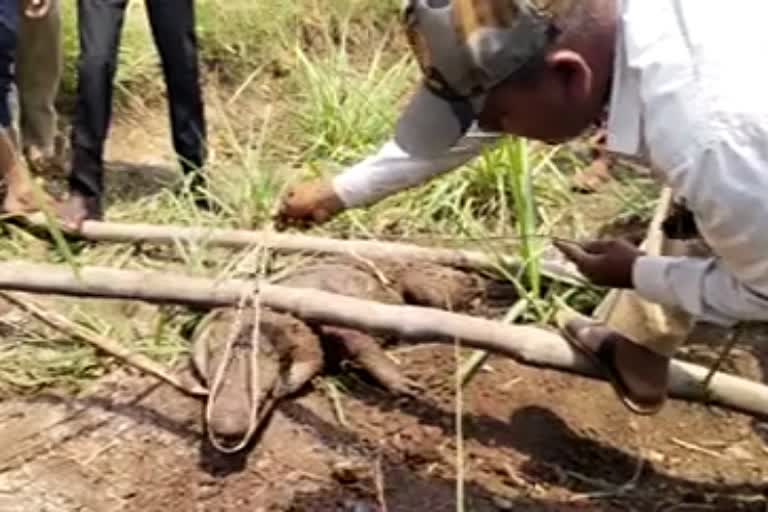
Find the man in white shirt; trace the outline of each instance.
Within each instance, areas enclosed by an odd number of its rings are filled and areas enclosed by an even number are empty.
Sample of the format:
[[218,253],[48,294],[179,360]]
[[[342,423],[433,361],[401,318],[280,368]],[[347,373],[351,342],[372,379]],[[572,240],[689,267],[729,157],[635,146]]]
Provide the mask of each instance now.
[[[712,250],[713,257],[648,255],[618,240],[557,245],[595,284],[624,290],[664,309],[671,316],[730,326],[742,321],[768,321],[768,98],[768,69],[761,65],[768,38],[762,22],[768,15],[768,1],[742,0],[736,5],[692,0],[410,0],[406,9],[407,33],[427,79],[400,121],[395,139],[385,144],[379,153],[330,180],[299,185],[283,200],[282,219],[321,223],[343,209],[366,205],[466,163],[500,132],[554,142],[579,136],[608,108],[608,151],[647,161],[658,178],[692,214],[699,233]],[[639,414],[658,412],[665,400],[670,357],[685,339],[685,334],[652,339],[626,326],[571,323],[566,330],[569,340],[603,370],[626,405]]]

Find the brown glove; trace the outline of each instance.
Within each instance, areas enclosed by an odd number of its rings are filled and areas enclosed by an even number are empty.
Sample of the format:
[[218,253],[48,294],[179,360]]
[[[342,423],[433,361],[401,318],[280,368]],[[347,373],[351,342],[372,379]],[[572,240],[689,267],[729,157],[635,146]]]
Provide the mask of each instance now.
[[317,224],[321,224],[329,220],[345,208],[344,204],[334,191],[331,180],[327,179],[319,179],[292,186],[283,197],[281,206],[276,216],[276,226],[280,229],[290,226],[306,227]]

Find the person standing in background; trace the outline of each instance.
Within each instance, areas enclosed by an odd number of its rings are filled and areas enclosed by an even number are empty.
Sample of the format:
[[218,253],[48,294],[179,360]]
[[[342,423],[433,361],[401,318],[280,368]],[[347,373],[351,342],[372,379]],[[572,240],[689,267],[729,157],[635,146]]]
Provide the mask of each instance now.
[[18,39],[16,79],[19,102],[20,146],[31,171],[36,174],[46,176],[56,173],[61,169],[61,164],[57,159],[56,149],[57,115],[55,103],[60,85],[63,61],[62,46],[60,0],[47,0],[34,3],[24,10],[21,16]]
[[[117,67],[119,42],[128,0],[78,0],[80,52],[78,63],[78,97],[71,138],[72,160],[69,198],[59,206],[59,214],[67,228],[77,230],[85,219],[100,220],[103,216],[103,153],[111,116],[114,80]],[[196,173],[193,186],[199,186],[201,169],[204,165],[206,130],[198,63],[198,50],[195,29],[194,0],[147,0],[146,7],[155,44],[159,52],[167,91],[174,148],[185,174]]]
[[18,47],[18,38],[20,9],[23,9],[23,16],[36,17],[45,15],[50,5],[47,0],[28,0],[20,2],[16,0],[2,0],[0,4],[0,172],[5,182],[6,192],[2,207],[5,213],[20,214],[36,210],[38,205],[29,182],[29,175],[23,169],[20,161],[13,131],[10,98],[15,79],[16,56]]

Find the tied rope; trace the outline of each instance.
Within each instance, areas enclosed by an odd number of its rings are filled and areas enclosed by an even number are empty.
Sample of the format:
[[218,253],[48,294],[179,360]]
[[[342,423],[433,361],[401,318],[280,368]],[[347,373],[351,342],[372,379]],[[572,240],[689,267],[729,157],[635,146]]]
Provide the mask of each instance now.
[[[258,273],[256,284],[244,289],[237,306],[236,319],[227,339],[221,364],[217,368],[212,382],[205,415],[206,422],[209,426],[217,396],[223,384],[227,369],[230,365],[235,344],[239,341],[242,329],[250,328],[250,342],[248,346],[248,369],[249,381],[248,398],[250,402],[248,422],[248,429],[238,444],[231,447],[222,445],[211,430],[207,429],[208,438],[214,448],[223,453],[230,454],[242,450],[249,442],[259,425],[258,416],[261,403],[261,389],[259,360],[261,349],[260,336],[261,305],[259,287],[262,273]],[[243,319],[247,316],[249,321]],[[258,253],[263,252],[259,248]]]

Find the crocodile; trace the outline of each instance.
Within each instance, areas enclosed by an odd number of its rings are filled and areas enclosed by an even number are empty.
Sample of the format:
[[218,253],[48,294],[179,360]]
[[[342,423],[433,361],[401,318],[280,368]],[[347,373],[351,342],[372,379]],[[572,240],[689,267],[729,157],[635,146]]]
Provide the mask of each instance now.
[[[192,337],[194,366],[200,378],[210,389],[206,429],[225,448],[244,447],[244,439],[251,437],[282,398],[297,392],[322,371],[329,352],[356,363],[388,390],[399,395],[413,396],[419,392],[418,386],[404,376],[382,347],[386,341],[357,330],[331,325],[309,324],[289,314],[280,313],[264,307],[256,308],[246,306],[242,309],[222,308],[212,310],[201,322]],[[289,287],[314,289],[389,304],[405,304],[467,312],[476,311],[487,302],[509,304],[516,298],[513,286],[486,277],[438,265],[419,263],[398,263],[338,258],[311,263],[270,280],[274,284]],[[258,332],[253,331],[258,317]]]

